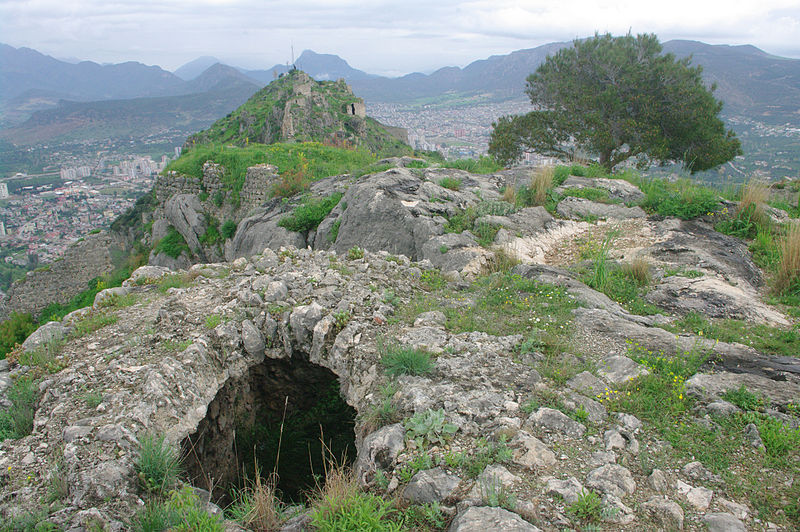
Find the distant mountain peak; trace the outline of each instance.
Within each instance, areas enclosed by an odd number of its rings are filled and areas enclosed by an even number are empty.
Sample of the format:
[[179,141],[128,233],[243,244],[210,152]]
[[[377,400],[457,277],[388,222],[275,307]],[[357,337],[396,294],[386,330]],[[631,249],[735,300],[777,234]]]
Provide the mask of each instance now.
[[203,73],[210,67],[220,62],[217,58],[210,56],[201,56],[181,66],[173,72],[174,74],[185,81],[193,80]]

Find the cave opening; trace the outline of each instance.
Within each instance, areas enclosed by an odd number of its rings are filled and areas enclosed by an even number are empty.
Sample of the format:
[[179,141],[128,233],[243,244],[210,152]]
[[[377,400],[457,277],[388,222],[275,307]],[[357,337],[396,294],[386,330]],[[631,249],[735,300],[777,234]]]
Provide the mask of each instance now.
[[195,433],[186,438],[182,444],[185,468],[193,485],[209,490],[214,501],[222,505],[231,504],[234,491],[242,488],[254,479],[257,463],[261,478],[266,478],[276,471],[278,495],[287,503],[302,502],[324,474],[326,458],[349,466],[355,458],[355,410],[344,401],[340,393],[338,379],[334,373],[296,354],[292,359],[268,359],[252,368],[239,379],[230,379],[208,406],[206,417],[200,422]]

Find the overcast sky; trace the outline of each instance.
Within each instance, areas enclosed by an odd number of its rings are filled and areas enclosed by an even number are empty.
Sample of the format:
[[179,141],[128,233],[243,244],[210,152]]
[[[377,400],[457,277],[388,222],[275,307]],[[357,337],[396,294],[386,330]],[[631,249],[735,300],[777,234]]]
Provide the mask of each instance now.
[[0,0],[0,40],[15,47],[26,46],[56,57],[86,59],[101,62],[139,61],[172,70],[199,56],[210,55],[234,65],[249,68],[266,68],[289,60],[292,43],[297,56],[304,49],[339,55],[355,67],[376,74],[395,75],[452,65],[463,66],[475,60],[556,41],[566,41],[600,32],[617,34],[654,32],[663,40],[692,39],[714,44],[753,44],[772,54],[800,58],[800,0],[544,0],[479,0],[462,2],[447,0],[405,0],[401,1],[353,0]]

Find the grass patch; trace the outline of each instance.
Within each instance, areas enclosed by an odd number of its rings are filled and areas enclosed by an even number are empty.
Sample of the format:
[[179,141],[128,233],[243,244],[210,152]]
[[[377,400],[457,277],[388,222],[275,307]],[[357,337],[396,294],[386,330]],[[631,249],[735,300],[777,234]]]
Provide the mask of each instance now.
[[299,181],[303,185],[328,176],[355,172],[375,162],[376,156],[365,149],[350,149],[338,148],[315,142],[303,142],[301,143],[278,143],[266,145],[252,143],[244,147],[237,147],[214,144],[197,145],[167,166],[165,172],[174,171],[201,179],[203,166],[206,161],[212,161],[222,165],[225,169],[222,178],[225,189],[229,191],[234,202],[238,201],[239,194],[244,184],[247,168],[262,163],[274,164],[285,181],[284,188],[279,189],[280,195],[285,197]]
[[294,208],[291,214],[280,219],[278,225],[292,231],[306,233],[317,228],[323,219],[334,209],[341,199],[343,193],[336,193],[323,198],[314,198],[308,197],[303,200],[300,205]]
[[157,281],[158,292],[165,293],[171,288],[185,288],[191,285],[192,280],[188,275],[179,273],[175,273],[164,276]]
[[673,182],[661,179],[648,179],[640,178],[633,181],[646,196],[641,205],[646,211],[664,216],[672,216],[687,220],[715,212],[719,205],[719,197],[717,192],[694,183],[688,179],[683,179]]
[[584,188],[571,188],[567,189],[562,192],[562,197],[573,197],[586,199],[594,202],[605,203],[616,203],[610,199],[608,191],[602,188],[590,187],[586,187]]
[[171,488],[177,484],[179,476],[182,470],[180,460],[177,454],[165,441],[163,436],[144,435],[139,442],[138,455],[135,462],[135,467],[140,485],[146,492],[161,494],[165,493]]
[[446,161],[440,165],[444,168],[451,168],[463,170],[475,174],[488,174],[496,172],[502,169],[502,166],[488,156],[482,156],[478,159],[463,159],[451,161]]
[[800,222],[792,222],[779,242],[780,257],[777,263],[773,288],[776,293],[781,294],[785,294],[800,295]]
[[32,377],[22,376],[17,378],[7,390],[6,395],[11,403],[11,407],[0,411],[0,441],[7,439],[18,439],[28,435],[32,432],[34,415],[38,396],[37,382]]
[[149,501],[136,517],[134,525],[135,530],[145,532],[153,532],[165,530],[215,532],[223,532],[225,528],[222,516],[213,516],[206,511],[198,497],[190,486],[186,486],[178,490],[172,491],[166,501],[161,501],[157,499]]
[[462,182],[461,178],[450,177],[446,177],[441,179],[438,183],[441,187],[456,191],[460,190]]
[[168,229],[167,234],[155,244],[153,250],[156,254],[163,253],[172,258],[177,259],[183,253],[191,254],[191,251],[183,236],[171,225]]
[[71,334],[72,338],[79,338],[92,333],[108,325],[117,323],[119,317],[114,314],[108,313],[93,313],[76,323]]
[[567,513],[574,519],[586,522],[597,522],[601,520],[603,504],[600,497],[594,491],[583,489],[578,495],[578,499],[567,508]]
[[750,346],[762,353],[783,356],[800,356],[798,349],[800,342],[800,332],[797,328],[789,329],[782,329],[762,324],[755,324],[735,319],[710,320],[698,312],[691,311],[687,315],[664,328],[673,332],[688,332],[724,342],[734,342]]
[[434,366],[430,353],[419,349],[415,349],[410,347],[402,346],[396,342],[388,342],[381,338],[378,343],[378,348],[381,355],[380,361],[384,368],[385,373],[392,376],[403,375],[422,375],[430,373]]

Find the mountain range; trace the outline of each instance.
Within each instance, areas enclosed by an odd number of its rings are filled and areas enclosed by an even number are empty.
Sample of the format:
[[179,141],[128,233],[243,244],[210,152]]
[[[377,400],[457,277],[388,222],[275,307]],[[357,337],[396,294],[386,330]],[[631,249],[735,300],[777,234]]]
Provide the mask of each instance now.
[[[221,64],[214,57],[201,57],[172,72],[133,62],[105,66],[86,61],[75,64],[57,60],[33,50],[0,44],[0,128],[0,136],[18,144],[62,138],[66,133],[77,139],[84,133],[91,136],[98,120],[119,122],[104,126],[103,130],[123,130],[126,124],[140,124],[135,133],[155,132],[174,125],[175,114],[160,112],[170,108],[197,118],[180,124],[205,127],[234,109],[260,88],[288,70],[288,65],[276,65],[266,70],[247,70]],[[547,56],[571,44],[563,41],[476,61],[464,67],[444,67],[430,74],[413,73],[397,78],[375,76],[354,68],[338,56],[305,50],[295,62],[295,66],[318,80],[344,78],[368,104],[383,102],[407,104],[460,100],[500,101],[524,97],[525,79]],[[800,60],[770,55],[752,46],[710,45],[695,41],[667,41],[663,49],[680,57],[692,55],[693,63],[703,65],[706,80],[717,85],[716,96],[726,102],[724,113],[770,124],[800,124]]]

